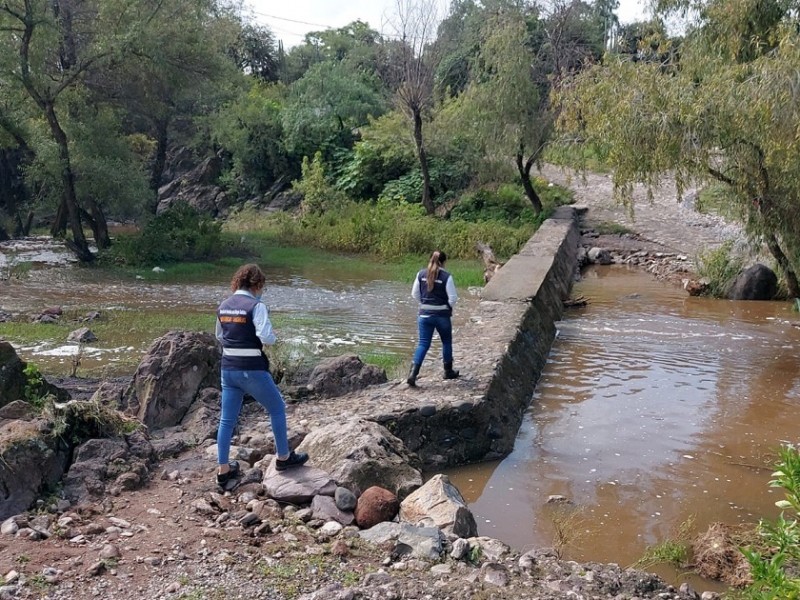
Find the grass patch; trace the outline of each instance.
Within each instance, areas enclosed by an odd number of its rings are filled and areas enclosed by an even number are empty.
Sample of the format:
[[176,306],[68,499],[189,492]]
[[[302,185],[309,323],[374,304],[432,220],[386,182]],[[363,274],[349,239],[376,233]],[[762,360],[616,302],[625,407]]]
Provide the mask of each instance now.
[[410,361],[410,356],[383,352],[367,351],[358,353],[359,356],[364,363],[374,365],[385,370],[389,380],[398,379],[405,375],[406,363]]
[[321,214],[309,214],[299,217],[284,213],[268,214],[245,210],[226,223],[227,231],[251,235],[270,235],[281,245],[309,247],[345,254],[358,254],[392,263],[405,256],[429,256],[434,249],[444,250],[451,258],[477,259],[476,242],[488,243],[501,259],[511,256],[526,242],[537,227],[532,224],[518,227],[496,222],[469,222],[461,220],[444,220],[426,216],[419,206],[400,203],[380,202],[373,204],[346,202]]
[[544,152],[544,161],[560,166],[576,169],[587,170],[599,173],[607,173],[612,171],[611,167],[601,152],[593,145],[580,141],[566,140],[552,142]]
[[668,539],[658,544],[648,547],[644,554],[632,567],[640,569],[648,569],[657,564],[670,564],[683,569],[689,561],[691,542],[691,533],[694,526],[694,516],[680,524],[676,532]]
[[620,235],[620,236],[634,233],[634,231],[624,225],[614,222],[604,221],[594,226],[594,230],[601,235]]
[[744,259],[732,253],[733,242],[727,241],[717,249],[702,252],[698,257],[698,273],[708,281],[708,295],[717,298],[725,298],[731,285],[744,266]]
[[735,198],[733,197],[729,187],[721,184],[714,184],[700,190],[697,195],[695,209],[700,213],[720,216],[728,220],[740,220],[740,216],[735,207],[737,206]]

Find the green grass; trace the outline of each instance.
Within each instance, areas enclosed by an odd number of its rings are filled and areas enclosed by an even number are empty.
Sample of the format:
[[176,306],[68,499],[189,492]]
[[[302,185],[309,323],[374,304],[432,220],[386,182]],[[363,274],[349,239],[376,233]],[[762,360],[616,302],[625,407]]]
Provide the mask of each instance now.
[[410,356],[383,352],[366,351],[357,353],[364,363],[377,366],[385,370],[389,380],[401,378],[405,373],[406,363],[410,360]]
[[577,169],[584,169],[598,173],[607,173],[611,171],[611,167],[597,149],[591,145],[581,142],[576,142],[565,141],[551,143],[544,152],[544,161],[557,165]]
[[687,520],[681,523],[674,535],[660,543],[647,548],[644,555],[631,567],[641,569],[648,569],[657,564],[670,564],[679,568],[685,568],[689,561],[690,549],[690,541],[694,524],[694,516],[690,516]]
[[736,210],[736,201],[732,196],[728,187],[721,184],[707,186],[698,192],[695,209],[702,214],[708,214],[720,216],[728,220],[740,220],[741,217]]
[[634,233],[633,230],[621,224],[614,222],[604,221],[594,226],[594,230],[601,235],[624,235]]

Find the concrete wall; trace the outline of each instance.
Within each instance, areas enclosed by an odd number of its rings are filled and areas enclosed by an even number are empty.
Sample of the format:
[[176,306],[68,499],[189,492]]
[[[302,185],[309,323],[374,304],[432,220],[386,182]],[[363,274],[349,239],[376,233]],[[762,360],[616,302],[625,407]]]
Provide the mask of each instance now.
[[416,389],[407,386],[404,380],[376,386],[342,397],[290,404],[290,424],[299,423],[307,430],[352,418],[363,418],[381,423],[417,455],[426,470],[499,458],[510,452],[556,333],[555,323],[559,320],[577,268],[579,234],[572,207],[561,207],[552,218],[548,219],[517,255],[511,258],[483,290],[475,311],[468,315],[468,323],[454,331],[454,365],[462,372],[459,379],[442,381],[441,358],[432,350],[424,363]]
[[425,415],[413,410],[383,420],[396,435],[418,454],[427,469],[503,457],[511,451],[525,411],[544,366],[556,333],[555,323],[562,317],[563,302],[568,296],[576,273],[579,235],[572,207],[561,207],[552,218],[548,219],[517,255],[511,258],[483,290],[477,314],[471,316],[471,323],[459,333],[456,343],[460,348],[469,343],[477,355],[473,360],[463,359],[458,363],[462,370],[477,376],[481,382],[476,389],[468,390],[460,400],[438,407],[434,414]]

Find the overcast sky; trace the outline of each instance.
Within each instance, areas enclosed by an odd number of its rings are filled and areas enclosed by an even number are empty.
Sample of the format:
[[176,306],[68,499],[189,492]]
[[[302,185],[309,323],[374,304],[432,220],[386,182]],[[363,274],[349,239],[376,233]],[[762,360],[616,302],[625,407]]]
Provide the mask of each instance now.
[[[396,4],[396,0],[286,0],[279,2],[272,0],[247,0],[258,23],[267,24],[287,48],[299,43],[307,32],[327,28],[337,28],[359,19],[368,23],[374,29],[383,32],[385,28],[386,16],[391,15]],[[622,23],[634,21],[643,17],[643,5],[646,3],[641,0],[621,0],[618,15]],[[441,1],[446,5],[446,0]]]

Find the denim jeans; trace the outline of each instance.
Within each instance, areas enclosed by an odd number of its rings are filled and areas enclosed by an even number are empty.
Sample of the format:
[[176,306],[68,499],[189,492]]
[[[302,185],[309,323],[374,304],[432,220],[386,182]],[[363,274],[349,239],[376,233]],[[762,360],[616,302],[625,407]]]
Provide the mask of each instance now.
[[452,325],[450,316],[438,315],[418,316],[419,342],[414,354],[413,363],[421,365],[431,345],[434,331],[438,332],[442,345],[443,363],[452,363],[453,359],[452,348]]
[[218,455],[218,464],[224,465],[229,463],[229,455],[232,435],[239,415],[245,393],[251,396],[268,411],[275,440],[276,452],[279,457],[287,457],[289,452],[285,404],[281,395],[269,372],[260,370],[247,371],[235,370],[222,370],[221,381],[222,385],[221,414],[217,435]]

